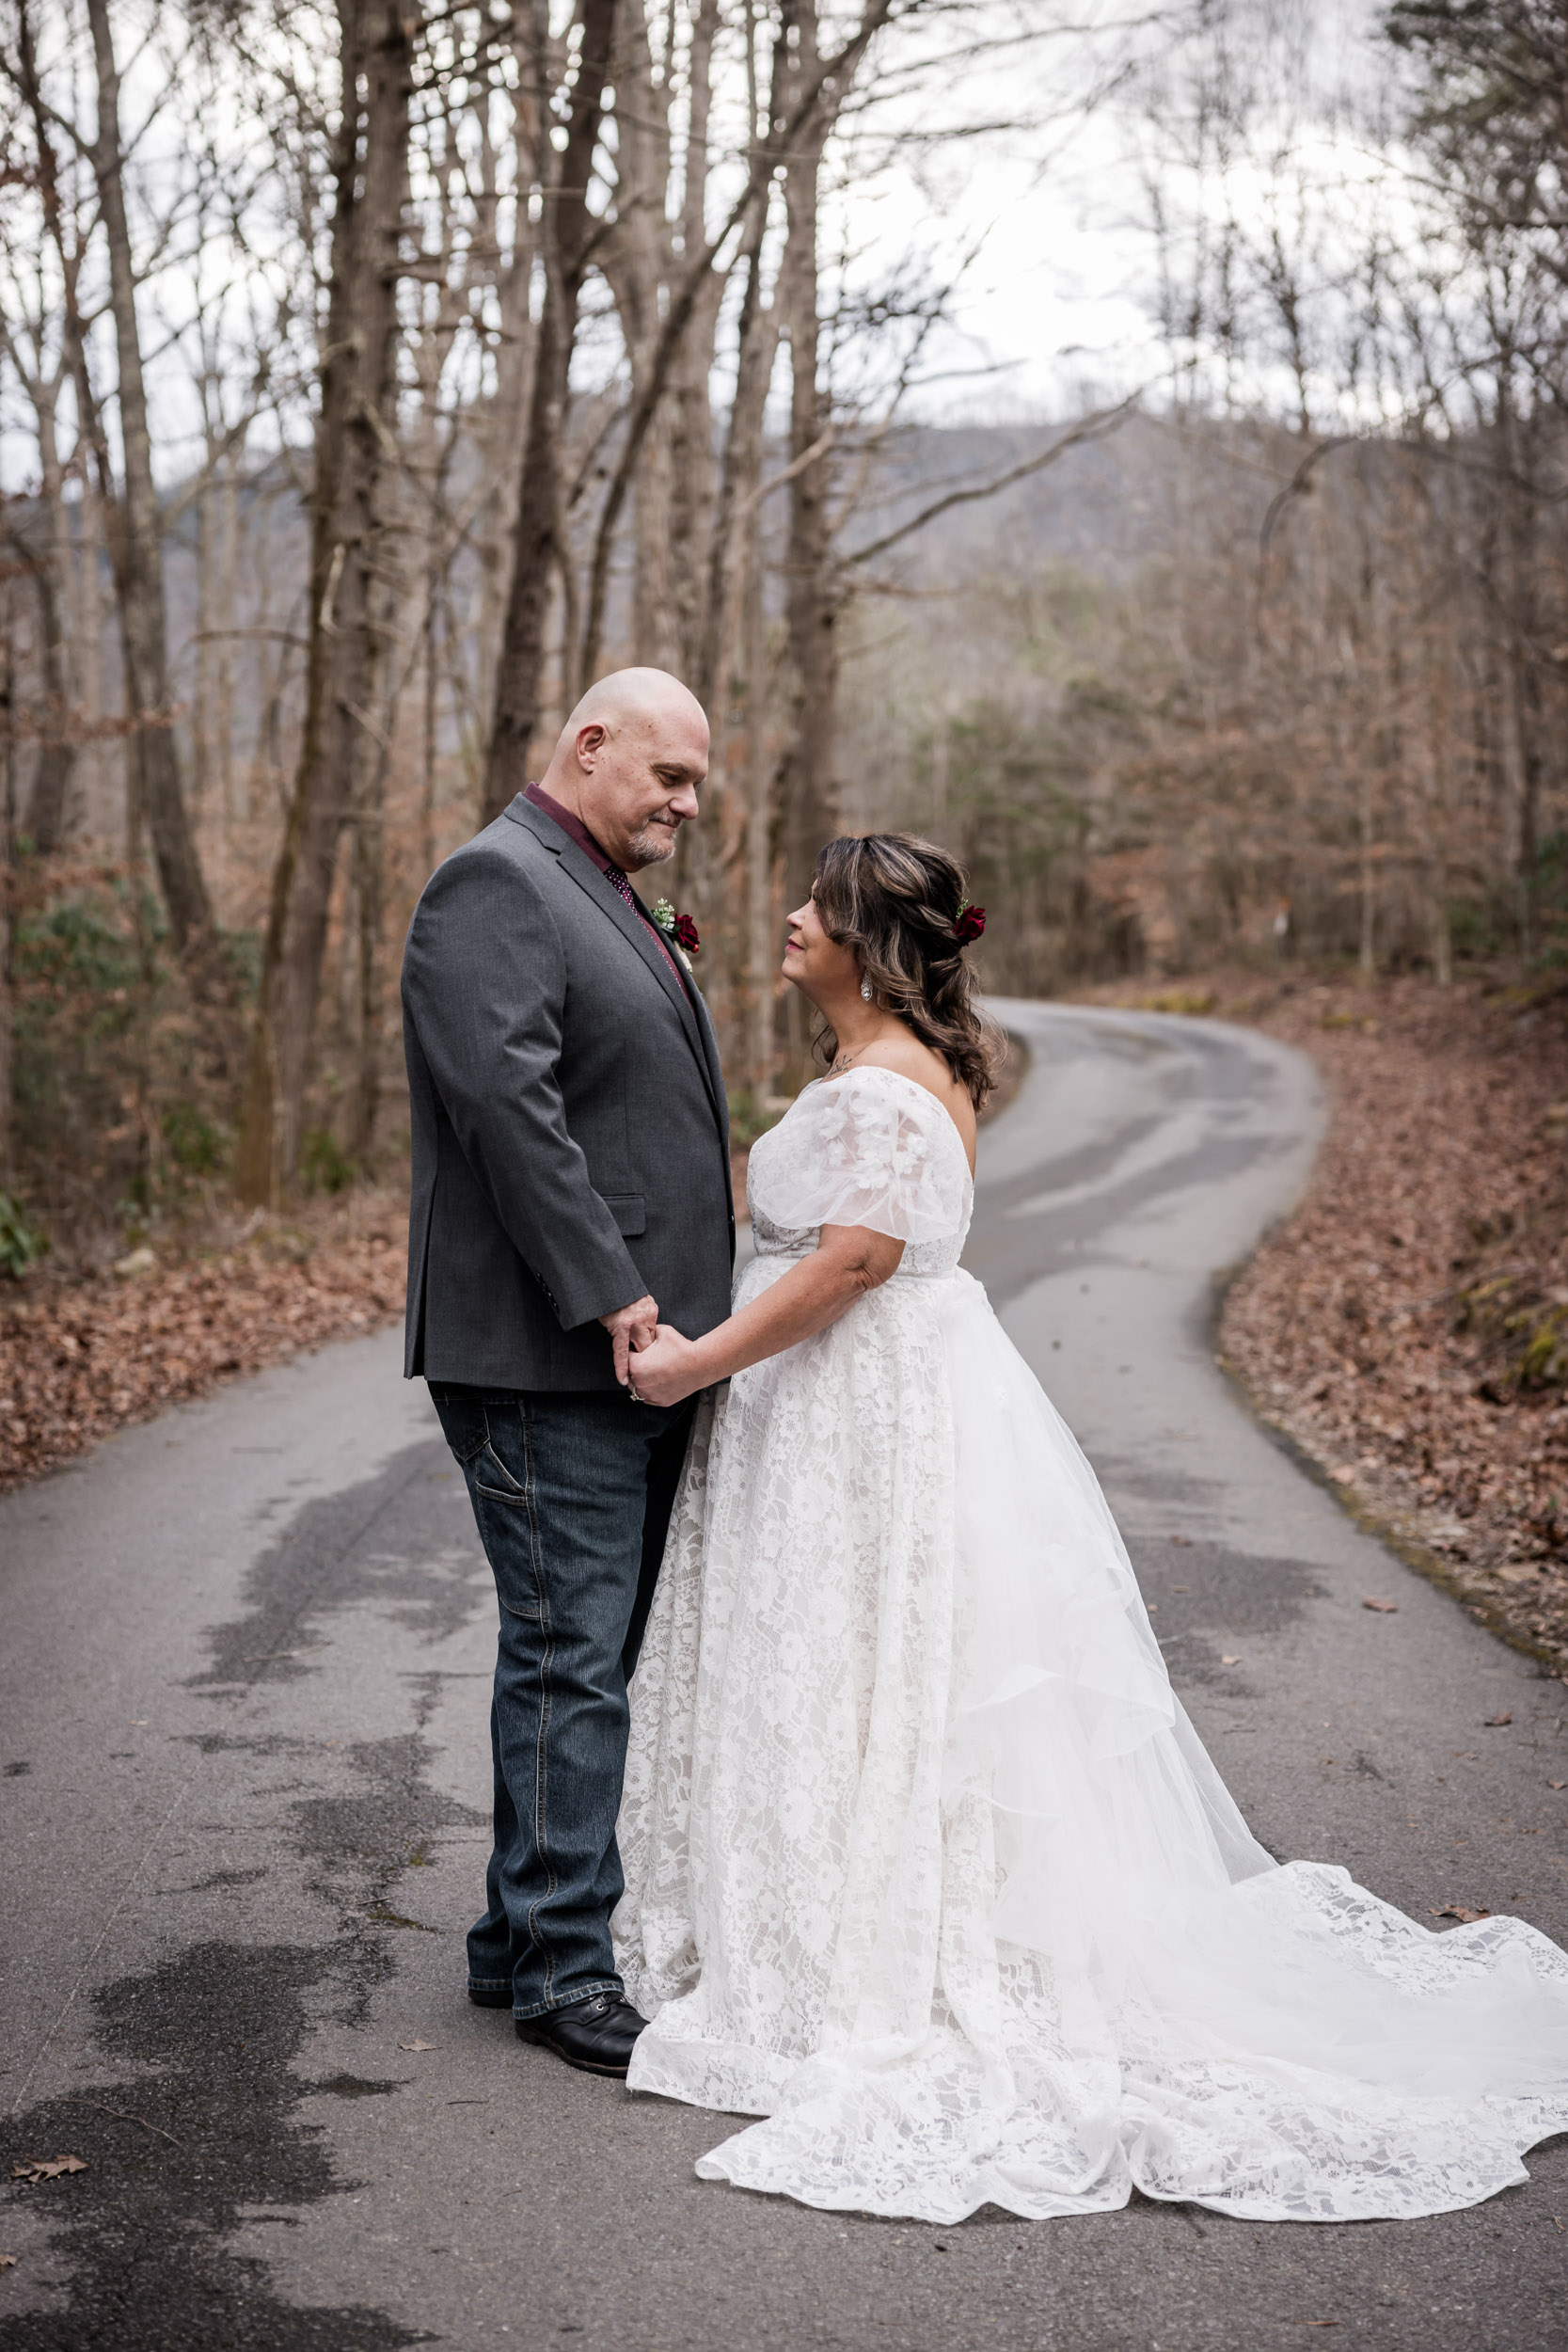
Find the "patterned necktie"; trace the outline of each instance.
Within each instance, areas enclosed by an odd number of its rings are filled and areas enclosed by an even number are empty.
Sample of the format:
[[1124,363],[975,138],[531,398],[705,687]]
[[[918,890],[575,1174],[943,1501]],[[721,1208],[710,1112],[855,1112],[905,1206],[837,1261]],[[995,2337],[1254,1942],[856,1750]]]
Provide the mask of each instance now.
[[658,929],[645,918],[638,904],[626,873],[616,866],[607,864],[604,869],[607,880],[639,920],[645,923],[672,972],[679,982],[681,976],[673,959]]

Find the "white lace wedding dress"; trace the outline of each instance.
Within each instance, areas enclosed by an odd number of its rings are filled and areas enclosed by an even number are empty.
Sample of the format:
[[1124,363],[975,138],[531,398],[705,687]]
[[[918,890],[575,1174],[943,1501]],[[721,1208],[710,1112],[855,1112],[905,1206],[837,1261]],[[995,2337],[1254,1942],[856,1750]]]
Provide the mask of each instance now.
[[1174,1696],[1117,1530],[1086,1462],[958,1261],[973,1200],[961,1139],[938,1102],[911,1081],[873,1067],[813,1086],[752,1153],[749,1192],[758,1256],[738,1279],[740,1306],[813,1248],[821,1223],[860,1224],[907,1242],[899,1274],[821,1334],[736,1376],[702,1408],[638,1674],[620,1838],[627,1886],[613,1923],[628,1998],[653,2021],[635,2047],[630,2087],[761,2120],[722,2141],[698,2172],[812,2203],[952,2223],[988,2201],[1032,2218],[1119,2207],[1132,2188],[1259,2220],[1421,2216],[1470,2204],[1526,2176],[1519,2153],[1568,2124],[1568,1959],[1540,1932],[1509,1918],[1429,1932],[1323,1863],[1275,1864],[1251,1836]]

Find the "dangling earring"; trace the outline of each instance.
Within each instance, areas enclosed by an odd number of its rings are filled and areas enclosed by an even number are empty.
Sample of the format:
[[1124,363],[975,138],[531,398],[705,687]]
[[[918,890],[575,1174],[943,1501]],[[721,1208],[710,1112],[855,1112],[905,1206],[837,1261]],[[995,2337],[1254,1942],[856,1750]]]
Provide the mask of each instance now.
[[862,999],[867,1002],[872,1001],[874,993],[872,984],[868,977],[863,977],[860,986],[860,993]]

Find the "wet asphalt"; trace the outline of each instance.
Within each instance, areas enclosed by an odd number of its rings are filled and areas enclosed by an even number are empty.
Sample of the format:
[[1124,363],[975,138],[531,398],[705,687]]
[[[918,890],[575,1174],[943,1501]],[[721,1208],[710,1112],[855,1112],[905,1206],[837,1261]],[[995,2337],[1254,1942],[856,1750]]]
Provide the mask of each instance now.
[[[726,2126],[571,2073],[463,2000],[463,1940],[486,1853],[486,1699],[495,1605],[459,1480],[389,1334],[325,1350],[117,1438],[68,1471],[0,1502],[0,1980],[1,1984],[0,2345],[53,2352],[343,2352],[420,2343],[737,2352],[801,2345],[940,2352],[1242,2352],[1277,2344],[1568,2347],[1568,2139],[1530,2156],[1531,2182],[1474,2211],[1413,2224],[1269,2227],[1139,2201],[1120,2215],[1027,2226],[990,2210],[952,2230],[822,2214],[695,2181],[690,2163]],[[1323,1114],[1309,1065],[1270,1040],[1206,1022],[1018,1005],[1004,1009],[1033,1052],[1021,1097],[985,1135],[970,1263],[1095,1461],[1124,1526],[1177,1684],[1259,1835],[1277,1853],[1333,1860],[1422,1920],[1449,1903],[1515,1911],[1568,1943],[1568,1694],[1371,1541],[1250,1420],[1212,1362],[1214,1287],[1304,1183]],[[87,2169],[24,2186],[11,2167],[70,2153]]]

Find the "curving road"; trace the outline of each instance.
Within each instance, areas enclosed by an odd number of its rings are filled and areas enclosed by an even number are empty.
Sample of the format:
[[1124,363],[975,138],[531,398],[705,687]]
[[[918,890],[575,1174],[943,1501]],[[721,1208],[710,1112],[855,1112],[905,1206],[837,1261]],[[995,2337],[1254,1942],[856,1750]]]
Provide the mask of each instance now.
[[[78,2154],[87,2171],[0,2193],[0,2345],[155,2352],[348,2352],[420,2342],[694,2352],[885,2346],[930,2352],[1250,2352],[1332,2326],[1337,2344],[1568,2345],[1568,2141],[1531,2159],[1532,2183],[1475,2212],[1412,2225],[1270,2229],[1140,2202],[1119,2216],[1028,2227],[990,2213],[952,2231],[817,2214],[696,2183],[689,2162],[719,2132],[712,2120],[570,2074],[462,2000],[462,1941],[485,1854],[486,1702],[494,1605],[460,1482],[388,1335],[329,1349],[119,1437],[72,1470],[0,1502],[0,1818],[5,2028],[0,2180],[21,2160]],[[1367,1538],[1248,1420],[1211,1358],[1212,1285],[1299,1191],[1323,1117],[1309,1065],[1266,1038],[1204,1022],[1021,1005],[1002,1009],[1033,1051],[1021,1097],[985,1135],[970,1263],[1096,1461],[1123,1523],[1178,1684],[1259,1834],[1276,1851],[1333,1858],[1420,1917],[1451,1901],[1515,1909],[1568,1940],[1567,1697]]]

